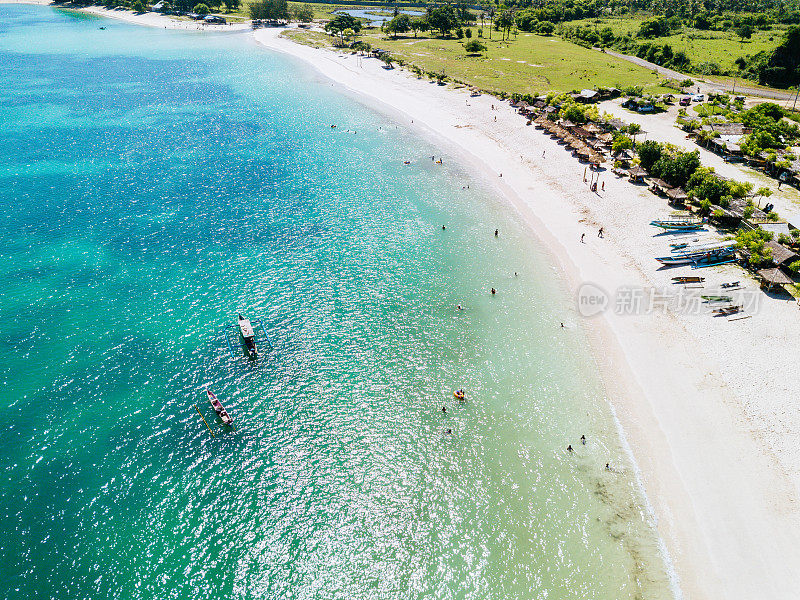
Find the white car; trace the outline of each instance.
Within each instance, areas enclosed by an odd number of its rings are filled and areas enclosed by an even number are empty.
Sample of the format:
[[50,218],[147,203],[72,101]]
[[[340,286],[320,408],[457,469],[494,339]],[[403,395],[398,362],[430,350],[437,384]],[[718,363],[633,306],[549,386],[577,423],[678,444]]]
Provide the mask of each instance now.
[[692,101],[697,102],[703,102],[705,98],[703,94],[696,94],[692,96]]

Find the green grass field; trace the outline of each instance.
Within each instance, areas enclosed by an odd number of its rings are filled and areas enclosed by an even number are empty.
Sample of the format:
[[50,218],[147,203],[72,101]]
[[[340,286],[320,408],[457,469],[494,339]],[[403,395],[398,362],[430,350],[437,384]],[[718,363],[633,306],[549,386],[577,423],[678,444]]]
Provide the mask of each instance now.
[[[769,30],[756,30],[750,39],[742,41],[733,31],[704,31],[686,27],[682,32],[663,37],[649,39],[637,38],[641,42],[651,42],[657,44],[668,44],[676,51],[683,50],[688,56],[693,65],[699,65],[705,62],[715,63],[725,70],[735,68],[734,61],[739,57],[751,55],[764,50],[772,50],[779,44],[784,34],[784,27],[775,27]],[[599,28],[610,27],[615,35],[634,34],[638,31],[641,23],[648,17],[641,15],[598,19],[587,19],[566,23],[567,26],[587,26]]]
[[[392,39],[376,29],[366,29],[359,37],[373,47],[388,50],[393,56],[415,65],[426,71],[439,73],[443,71],[449,77],[488,91],[512,93],[526,93],[567,92],[586,88],[642,86],[651,93],[661,93],[668,90],[659,86],[660,78],[652,72],[622,60],[616,59],[598,51],[586,49],[554,36],[549,37],[520,33],[516,40],[505,41],[482,39],[489,49],[480,56],[467,56],[461,40],[403,36]],[[292,37],[300,42],[330,46],[333,39],[324,34],[309,32],[292,32]]]

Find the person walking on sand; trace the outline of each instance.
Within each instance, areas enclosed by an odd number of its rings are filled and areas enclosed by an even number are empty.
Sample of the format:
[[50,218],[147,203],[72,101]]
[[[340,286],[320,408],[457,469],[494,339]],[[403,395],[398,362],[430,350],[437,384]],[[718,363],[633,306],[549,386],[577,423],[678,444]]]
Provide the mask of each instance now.
[[581,243],[585,243],[584,238],[585,238],[585,234],[584,232],[581,236],[580,241]]
[[546,150],[543,150],[542,157],[542,158],[546,158],[545,157]]
[[605,182],[604,179],[601,183],[601,191],[604,191]]
[[601,226],[598,232],[598,236],[599,238],[603,238],[604,236],[604,228],[602,227]]
[[495,229],[494,236],[497,237],[498,237],[499,233],[499,229]]
[[582,435],[580,439],[581,439],[581,441],[582,445],[586,445],[586,440],[585,435]]

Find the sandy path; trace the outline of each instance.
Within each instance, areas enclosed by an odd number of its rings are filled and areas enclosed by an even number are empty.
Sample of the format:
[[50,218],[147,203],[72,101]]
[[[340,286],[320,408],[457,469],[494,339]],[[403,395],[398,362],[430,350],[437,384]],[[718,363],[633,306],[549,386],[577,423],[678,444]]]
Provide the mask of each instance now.
[[[678,109],[677,105],[670,107],[667,112],[654,115],[643,114],[623,109],[620,99],[598,103],[599,110],[613,115],[628,123],[640,124],[644,133],[637,135],[637,142],[651,139],[661,142],[668,142],[689,151],[698,150],[703,165],[712,167],[721,175],[741,181],[753,182],[754,188],[767,187],[774,192],[768,201],[774,204],[781,217],[800,227],[800,192],[791,186],[785,185],[778,190],[778,181],[747,167],[742,162],[736,163],[726,162],[723,157],[708,150],[687,139],[686,134],[674,124]],[[768,200],[761,200],[763,206]]]
[[[800,532],[796,501],[800,462],[796,432],[800,430],[800,415],[789,392],[795,386],[793,351],[775,352],[795,348],[800,330],[797,305],[754,292],[762,304],[751,318],[732,322],[710,316],[710,308],[698,304],[699,314],[687,315],[671,310],[633,316],[608,311],[591,320],[590,332],[611,400],[628,435],[663,536],[674,559],[685,598],[795,598],[800,585],[800,554],[794,539]],[[667,253],[667,241],[646,225],[652,218],[670,213],[664,201],[604,172],[605,191],[594,195],[582,181],[584,167],[547,136],[529,126],[505,104],[491,97],[471,98],[463,91],[447,90],[398,70],[384,70],[378,61],[313,49],[277,37],[277,31],[260,30],[254,34],[260,43],[306,61],[356,96],[393,114],[475,167],[476,172],[497,188],[552,251],[563,270],[568,286],[577,292],[582,282],[593,282],[609,292],[631,286],[662,286],[675,293],[668,279],[675,274],[689,274],[689,269],[658,271],[652,257]],[[701,272],[712,283],[747,278],[737,267],[719,267]],[[595,236],[600,224],[606,228],[606,239]],[[747,280],[744,295],[757,287]],[[587,244],[579,243],[580,233],[587,233]]]

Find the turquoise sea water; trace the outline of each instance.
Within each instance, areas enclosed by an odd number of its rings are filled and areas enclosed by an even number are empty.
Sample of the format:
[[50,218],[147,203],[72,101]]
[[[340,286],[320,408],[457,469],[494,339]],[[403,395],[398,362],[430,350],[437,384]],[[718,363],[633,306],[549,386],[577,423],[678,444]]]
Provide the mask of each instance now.
[[[662,599],[671,595],[665,564],[578,326],[574,326],[569,300],[538,244],[521,229],[512,213],[446,155],[443,167],[428,158],[443,153],[392,120],[360,105],[292,60],[260,50],[247,35],[206,36],[147,29],[42,7],[0,6],[0,379],[3,385],[0,506],[4,519],[0,598],[255,598]],[[229,355],[219,331],[241,312],[262,319],[272,344],[257,363]],[[208,384],[236,419],[237,432],[223,431],[204,399]],[[457,404],[451,390],[465,387],[468,402]],[[194,405],[216,430],[212,439]]]

